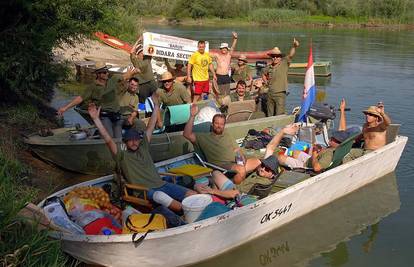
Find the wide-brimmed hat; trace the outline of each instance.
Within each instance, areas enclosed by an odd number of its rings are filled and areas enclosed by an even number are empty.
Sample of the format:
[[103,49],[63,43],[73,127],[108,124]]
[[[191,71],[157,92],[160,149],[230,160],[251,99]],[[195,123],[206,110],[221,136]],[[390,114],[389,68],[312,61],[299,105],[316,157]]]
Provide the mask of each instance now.
[[334,131],[332,134],[331,138],[335,139],[338,143],[342,143],[343,142],[349,137],[349,133],[345,131]]
[[247,58],[246,55],[243,54],[239,56],[238,60],[240,60],[246,62],[247,62]]
[[272,55],[282,55],[282,53],[278,47],[274,47],[272,50],[268,51],[267,55],[271,56]]
[[174,78],[172,74],[169,72],[167,71],[163,73],[161,77],[160,81],[164,81],[173,80]]
[[367,107],[369,108],[363,111],[364,114],[370,114],[381,118],[382,117],[380,113],[378,112],[376,107],[374,106],[369,106],[371,107]]
[[273,155],[270,156],[266,158],[261,160],[261,163],[265,166],[270,169],[276,174],[278,173],[278,169],[279,165],[277,158]]
[[221,43],[220,45],[220,49],[226,48],[229,49],[229,47],[228,43]]
[[124,141],[135,140],[139,140],[143,139],[144,135],[144,133],[143,131],[139,131],[133,128],[131,129],[129,129],[125,134],[123,138]]
[[104,62],[96,62],[95,64],[95,68],[96,68],[94,72],[97,73],[102,71],[105,70],[107,71],[108,70],[113,67],[111,66],[113,65],[109,65]]
[[180,65],[184,66],[184,62],[180,60],[176,60],[175,65],[175,66]]

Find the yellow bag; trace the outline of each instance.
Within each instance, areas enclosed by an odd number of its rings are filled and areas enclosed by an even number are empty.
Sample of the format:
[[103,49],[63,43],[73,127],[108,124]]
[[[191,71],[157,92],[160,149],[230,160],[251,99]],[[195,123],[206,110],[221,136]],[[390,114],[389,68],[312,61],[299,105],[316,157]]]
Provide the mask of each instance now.
[[167,228],[166,220],[164,216],[160,214],[131,214],[126,220],[125,224],[124,224],[122,234],[138,233],[149,232],[157,230],[162,230]]
[[213,170],[210,168],[194,164],[186,164],[188,165],[183,165],[179,167],[169,169],[168,172],[176,174],[190,176],[194,178],[199,178],[207,175],[211,173]]

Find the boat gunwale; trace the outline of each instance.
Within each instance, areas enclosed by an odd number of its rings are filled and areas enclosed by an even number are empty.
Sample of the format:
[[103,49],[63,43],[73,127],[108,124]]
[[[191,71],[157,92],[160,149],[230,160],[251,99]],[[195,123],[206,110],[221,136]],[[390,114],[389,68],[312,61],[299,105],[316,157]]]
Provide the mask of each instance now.
[[[64,140],[57,140],[55,139],[51,140],[46,137],[44,139],[40,139],[43,138],[37,134],[24,138],[24,142],[30,145],[39,146],[62,146],[77,145],[81,146],[86,145],[98,145],[105,144],[105,142],[102,138],[96,139],[72,140],[68,139]],[[245,125],[253,124],[270,123],[277,117],[278,120],[283,120],[293,116],[294,115],[288,114],[289,115],[285,114],[276,116],[260,118],[245,121],[228,123],[224,129],[246,126]],[[169,137],[176,136],[182,136],[184,131],[178,131],[176,132],[154,134],[153,137],[163,137],[168,135]],[[122,138],[116,138],[112,139],[117,143],[121,143]],[[158,145],[155,143],[151,142],[150,145]],[[68,130],[73,129],[71,126]],[[59,135],[63,135],[63,133],[59,133]],[[61,129],[66,129],[64,128],[58,128]]]
[[[228,221],[232,218],[268,204],[293,192],[304,188],[321,180],[326,179],[333,174],[340,172],[373,157],[401,144],[404,143],[401,154],[409,137],[398,135],[394,141],[381,148],[352,161],[348,162],[337,167],[307,179],[269,196],[251,204],[228,212],[224,214],[219,215],[197,222],[178,227],[163,230],[163,231],[149,233],[145,239],[159,239],[173,236],[193,231],[195,231]],[[68,241],[98,243],[118,243],[131,242],[132,234],[113,235],[109,236],[95,235],[85,235],[65,233],[56,231],[52,231],[48,234],[54,238]],[[91,185],[108,181],[113,180],[113,175],[108,175],[96,179],[71,186],[61,190],[49,196],[49,197],[63,194],[73,188],[84,185]],[[40,207],[44,200],[37,205]],[[310,209],[308,213],[312,211]],[[304,214],[298,217],[306,215]]]

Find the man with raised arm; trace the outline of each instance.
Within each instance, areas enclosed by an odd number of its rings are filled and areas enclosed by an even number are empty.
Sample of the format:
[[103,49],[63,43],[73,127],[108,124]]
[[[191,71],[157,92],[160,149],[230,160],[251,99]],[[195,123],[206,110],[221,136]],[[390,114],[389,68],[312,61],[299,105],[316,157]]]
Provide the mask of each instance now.
[[[245,159],[242,154],[240,148],[235,141],[225,130],[226,118],[224,114],[215,114],[212,120],[211,132],[206,133],[193,133],[193,126],[195,117],[198,112],[198,108],[195,104],[191,104],[190,117],[184,129],[183,136],[192,143],[200,148],[206,158],[207,162],[214,164],[225,169],[232,169],[238,173],[234,176],[234,182],[238,184],[243,181],[247,174],[255,169],[257,163],[257,159]],[[235,158],[238,153],[243,159],[243,164],[237,164]]]
[[237,41],[238,36],[236,32],[232,32],[233,41],[230,49],[228,43],[220,43],[220,53],[213,55],[217,63],[216,73],[217,79],[217,83],[221,96],[225,96],[230,94],[230,87],[231,79],[230,75],[231,68],[230,68],[232,53],[236,47]]
[[271,64],[266,67],[263,71],[262,76],[263,81],[267,84],[269,88],[267,100],[267,116],[273,116],[278,115],[285,114],[286,96],[287,91],[288,87],[288,69],[292,59],[294,57],[297,47],[299,47],[299,43],[294,37],[293,43],[288,55],[286,56],[282,53],[278,47],[274,47],[268,54],[272,58]]
[[277,134],[273,138],[267,145],[263,159],[252,159],[252,166],[255,166],[254,171],[244,180],[239,184],[235,184],[222,173],[218,171],[213,171],[212,178],[213,176],[214,185],[212,188],[208,187],[197,187],[196,189],[201,193],[207,193],[230,199],[241,193],[249,193],[255,184],[270,185],[276,178],[280,171],[279,168],[279,160],[274,154],[284,134],[295,134],[298,129],[298,125],[288,125]]
[[[126,132],[123,141],[123,145],[117,145],[105,129],[99,117],[100,109],[93,104],[90,105],[88,109],[90,115],[102,136],[114,159],[121,170],[124,177],[128,182],[140,184],[149,188],[148,197],[152,200],[175,211],[179,211],[182,209],[181,202],[185,197],[197,193],[193,191],[178,185],[163,181],[157,171],[149,151],[149,146],[159,110],[158,100],[153,96],[154,110],[145,131],[140,131],[132,128]],[[160,194],[155,192],[162,192],[165,194]]]
[[[384,112],[384,104],[380,102],[375,106],[371,106],[362,112],[365,114],[365,122],[363,126],[362,133],[356,138],[356,142],[363,141],[364,145],[362,149],[356,148],[352,148],[349,154],[344,158],[344,162],[355,159],[367,153],[380,148],[386,145],[387,128],[391,124],[391,120],[389,116]],[[340,130],[346,130],[346,118],[345,113],[346,103],[344,99],[342,99],[340,107],[341,112],[340,115]]]
[[216,82],[217,78],[212,64],[212,60],[208,52],[205,52],[205,41],[201,40],[198,43],[198,51],[192,54],[189,60],[187,67],[187,77],[186,79],[188,83],[194,82],[194,92],[193,103],[198,101],[204,97],[204,95],[208,95],[210,90],[209,85],[209,69],[213,76],[213,78]]
[[103,124],[111,137],[120,139],[122,131],[122,124],[119,101],[119,94],[123,91],[126,86],[126,82],[134,75],[140,71],[130,67],[127,72],[122,75],[116,74],[109,78],[109,68],[111,67],[103,62],[97,62],[95,71],[96,75],[95,83],[89,86],[82,95],[75,97],[72,101],[58,109],[58,115],[62,115],[70,108],[80,104],[82,109],[87,109],[89,104],[92,103],[101,107],[102,111],[100,115]]
[[145,100],[150,96],[157,90],[157,83],[155,80],[153,71],[151,63],[152,57],[144,54],[143,55],[142,35],[134,45],[131,51],[130,55],[130,59],[134,67],[140,70],[140,73],[137,74],[136,77],[139,81],[139,103],[145,103]]

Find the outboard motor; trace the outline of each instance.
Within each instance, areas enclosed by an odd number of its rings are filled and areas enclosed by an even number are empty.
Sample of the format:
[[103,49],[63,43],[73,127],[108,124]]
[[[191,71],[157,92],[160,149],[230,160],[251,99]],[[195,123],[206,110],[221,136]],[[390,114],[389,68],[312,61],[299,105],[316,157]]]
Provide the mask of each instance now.
[[328,104],[324,103],[314,103],[309,110],[307,114],[307,115],[312,117],[323,122],[325,122],[328,120],[334,120],[336,116],[336,114],[333,106],[329,106]]
[[261,75],[262,69],[266,67],[267,66],[267,62],[265,61],[256,61],[255,65],[256,71],[256,75],[259,76]]

